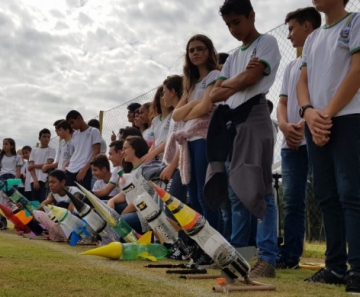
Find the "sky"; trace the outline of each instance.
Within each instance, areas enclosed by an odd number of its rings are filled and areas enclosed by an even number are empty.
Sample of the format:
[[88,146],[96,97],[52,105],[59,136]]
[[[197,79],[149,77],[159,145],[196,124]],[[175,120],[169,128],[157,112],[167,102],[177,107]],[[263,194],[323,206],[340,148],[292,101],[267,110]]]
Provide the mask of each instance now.
[[[52,125],[55,120],[65,117],[68,111],[75,109],[82,113],[84,119],[89,119],[99,114],[99,110],[107,110],[126,102],[156,87],[170,74],[181,74],[186,43],[189,38],[198,33],[205,34],[212,39],[218,52],[227,52],[240,45],[230,34],[218,12],[223,0],[102,0],[0,0],[0,115],[0,139],[8,137],[14,138],[18,148],[27,145],[35,146],[41,128],[49,128],[54,134]],[[287,12],[311,5],[311,0],[253,0],[258,31],[264,33],[282,24]]]

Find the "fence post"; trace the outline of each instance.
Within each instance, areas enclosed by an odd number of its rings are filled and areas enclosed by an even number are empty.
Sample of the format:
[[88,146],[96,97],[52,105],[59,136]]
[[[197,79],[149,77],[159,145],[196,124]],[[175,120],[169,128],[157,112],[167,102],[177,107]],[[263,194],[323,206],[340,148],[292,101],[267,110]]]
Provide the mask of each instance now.
[[302,53],[303,48],[298,48],[296,49],[297,51],[297,57],[299,57],[303,54]]
[[100,129],[100,135],[102,135],[103,123],[103,119],[104,111],[100,110],[99,115]]

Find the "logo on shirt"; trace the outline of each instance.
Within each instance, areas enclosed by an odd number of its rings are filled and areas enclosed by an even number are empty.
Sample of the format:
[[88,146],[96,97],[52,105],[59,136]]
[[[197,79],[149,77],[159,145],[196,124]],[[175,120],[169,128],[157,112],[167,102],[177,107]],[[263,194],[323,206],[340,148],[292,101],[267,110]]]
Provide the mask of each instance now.
[[341,29],[340,35],[338,39],[338,41],[340,41],[346,44],[350,43],[349,42],[349,38],[350,28],[346,27],[348,28],[346,28],[342,30]]
[[250,57],[250,59],[251,59],[255,57],[256,57],[257,51],[257,47],[254,47],[254,48]]

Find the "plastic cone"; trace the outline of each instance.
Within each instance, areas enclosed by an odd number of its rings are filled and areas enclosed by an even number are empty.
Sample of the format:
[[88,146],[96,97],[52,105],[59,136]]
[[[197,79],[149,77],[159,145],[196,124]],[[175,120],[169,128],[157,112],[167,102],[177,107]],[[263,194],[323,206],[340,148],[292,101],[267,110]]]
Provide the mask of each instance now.
[[119,242],[113,242],[105,246],[93,249],[87,251],[82,253],[82,255],[94,255],[108,258],[116,260],[120,258],[122,254],[122,244]]

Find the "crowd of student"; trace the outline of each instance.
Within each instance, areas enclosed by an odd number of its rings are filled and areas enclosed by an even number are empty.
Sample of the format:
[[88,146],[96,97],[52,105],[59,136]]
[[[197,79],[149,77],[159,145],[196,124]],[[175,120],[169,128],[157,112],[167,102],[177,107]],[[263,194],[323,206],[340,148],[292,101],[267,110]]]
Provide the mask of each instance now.
[[[275,269],[297,268],[302,254],[305,228],[305,202],[307,178],[310,164],[313,172],[315,195],[320,204],[326,236],[326,268],[317,272],[305,281],[332,284],[347,284],[346,291],[360,293],[360,236],[357,228],[360,224],[360,133],[360,79],[360,15],[345,11],[347,0],[316,0],[313,7],[299,9],[288,14],[285,21],[289,28],[289,39],[295,48],[303,48],[303,55],[289,64],[285,71],[277,114],[279,127],[285,137],[281,153],[282,161],[283,199],[285,207],[284,244],[278,247],[276,228],[276,207],[272,191],[272,160],[276,131],[270,117],[266,95],[274,82],[281,58],[276,39],[269,34],[259,34],[255,27],[255,14],[249,1],[226,0],[220,9],[220,13],[231,34],[243,44],[228,57],[217,54],[212,42],[208,37],[200,34],[191,37],[187,44],[182,76],[172,75],[167,77],[157,91],[153,102],[144,104],[133,103],[128,106],[128,119],[130,126],[119,130],[119,140],[114,131],[108,148],[100,134],[98,121],[94,120],[86,123],[79,112],[71,110],[64,119],[54,122],[55,130],[61,141],[57,152],[48,146],[51,133],[47,128],[39,132],[40,147],[32,149],[27,145],[21,150],[22,158],[16,154],[14,141],[10,138],[4,139],[0,158],[1,164],[0,179],[24,176],[24,195],[31,200],[39,200],[42,205],[52,203],[73,209],[60,185],[67,185],[76,194],[75,180],[113,207],[139,233],[144,233],[146,228],[119,185],[118,172],[133,173],[151,165],[159,171],[158,178],[168,183],[168,191],[198,212],[235,247],[256,245],[258,249],[258,261],[250,272],[250,277],[275,277]],[[326,25],[320,28],[321,18],[319,11],[325,13]],[[208,260],[204,254],[202,260]]]

